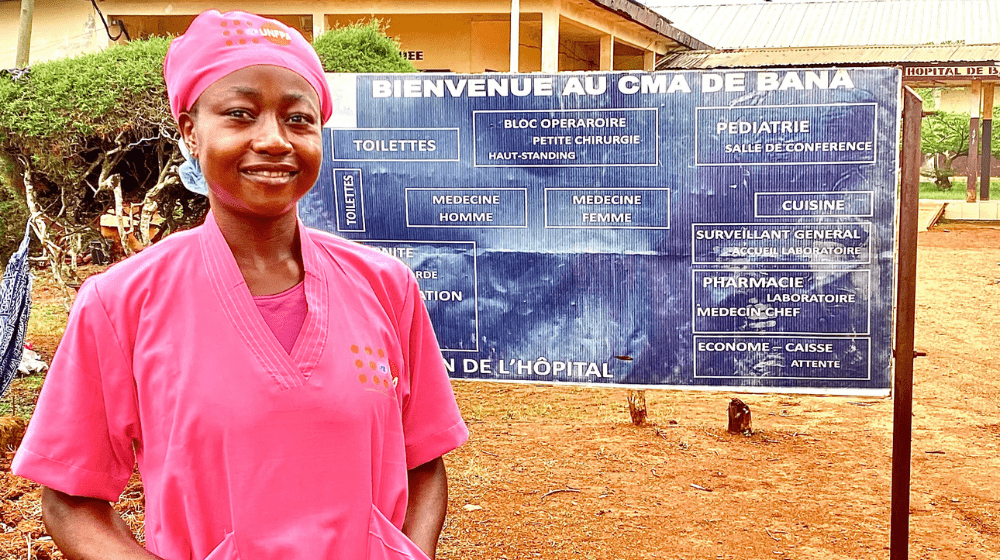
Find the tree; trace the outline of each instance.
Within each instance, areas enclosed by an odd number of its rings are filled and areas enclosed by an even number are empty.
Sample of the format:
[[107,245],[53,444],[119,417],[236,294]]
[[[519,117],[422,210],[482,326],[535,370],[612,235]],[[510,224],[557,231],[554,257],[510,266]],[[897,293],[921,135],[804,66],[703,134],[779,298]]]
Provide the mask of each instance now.
[[[0,76],[0,151],[9,169],[8,182],[21,195],[30,215],[31,226],[52,266],[54,276],[59,284],[75,280],[76,254],[91,240],[101,240],[98,221],[107,208],[114,207],[118,216],[123,216],[123,206],[128,200],[141,207],[141,221],[145,226],[156,211],[165,220],[160,233],[189,225],[203,214],[207,204],[181,186],[175,172],[182,158],[176,148],[177,134],[167,100],[161,67],[170,39],[155,38],[112,47],[97,53],[35,64],[27,72]],[[123,218],[117,223],[124,250],[128,251],[126,227],[134,231],[135,236],[144,246],[154,241],[147,234],[149,228],[127,226]]]
[[921,130],[921,152],[932,157],[933,165],[933,171],[924,174],[933,178],[937,187],[943,190],[952,189],[951,178],[954,174],[953,163],[959,156],[968,155],[969,149],[969,125],[970,119],[968,114],[939,111],[922,119]]

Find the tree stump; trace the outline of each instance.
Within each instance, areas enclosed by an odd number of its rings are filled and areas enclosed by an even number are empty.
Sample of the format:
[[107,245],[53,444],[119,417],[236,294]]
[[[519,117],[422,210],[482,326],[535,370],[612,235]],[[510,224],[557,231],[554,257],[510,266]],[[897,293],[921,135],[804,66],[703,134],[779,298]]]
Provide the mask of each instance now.
[[739,399],[733,398],[729,404],[728,411],[728,432],[736,434],[741,433],[751,433],[751,411],[748,405]]
[[645,399],[645,392],[642,390],[630,390],[627,397],[627,401],[629,406],[629,410],[633,424],[637,426],[642,426],[645,422],[647,414]]

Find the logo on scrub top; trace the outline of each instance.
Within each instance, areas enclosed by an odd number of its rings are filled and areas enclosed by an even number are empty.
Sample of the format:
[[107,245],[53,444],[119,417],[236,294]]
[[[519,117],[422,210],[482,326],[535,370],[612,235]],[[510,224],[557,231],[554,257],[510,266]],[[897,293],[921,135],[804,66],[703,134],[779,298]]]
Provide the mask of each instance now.
[[350,350],[354,358],[354,365],[359,370],[357,379],[365,390],[378,392],[386,396],[391,396],[398,382],[398,367],[388,359],[384,349],[367,346],[351,345]]
[[243,45],[249,43],[259,43],[263,39],[280,46],[288,46],[291,42],[292,36],[288,29],[281,25],[269,22],[262,24],[259,29],[253,27],[253,23],[248,20],[236,19],[225,19],[220,25],[223,29],[223,35],[227,37],[226,46]]

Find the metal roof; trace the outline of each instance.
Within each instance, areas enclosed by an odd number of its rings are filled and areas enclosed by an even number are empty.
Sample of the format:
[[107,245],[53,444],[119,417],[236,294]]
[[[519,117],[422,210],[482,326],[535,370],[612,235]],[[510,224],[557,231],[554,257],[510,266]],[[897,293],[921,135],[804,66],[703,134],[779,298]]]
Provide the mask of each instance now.
[[988,44],[1000,41],[1000,0],[862,0],[738,3],[706,5],[666,5],[655,0],[648,0],[647,5],[669,19],[674,26],[719,49],[843,46],[944,44],[949,43]]
[[660,61],[657,69],[698,69],[721,68],[814,66],[835,65],[887,65],[949,62],[953,63],[974,62],[978,64],[1000,62],[1000,43],[984,45],[901,45],[870,47],[809,47],[715,51],[686,51],[669,56]]
[[589,0],[593,3],[607,10],[617,13],[626,19],[631,20],[663,36],[668,37],[679,44],[690,49],[711,49],[712,45],[703,42],[690,34],[678,28],[659,13],[633,0]]

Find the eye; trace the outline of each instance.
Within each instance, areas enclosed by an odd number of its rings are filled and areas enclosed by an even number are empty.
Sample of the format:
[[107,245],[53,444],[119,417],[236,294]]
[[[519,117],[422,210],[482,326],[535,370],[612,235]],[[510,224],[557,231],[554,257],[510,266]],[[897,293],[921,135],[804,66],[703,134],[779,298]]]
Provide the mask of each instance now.
[[302,125],[309,125],[314,124],[316,120],[315,117],[309,114],[301,113],[296,113],[288,116],[288,121],[293,124]]
[[245,120],[252,119],[253,116],[249,110],[241,108],[234,108],[226,111],[225,115],[236,119]]

